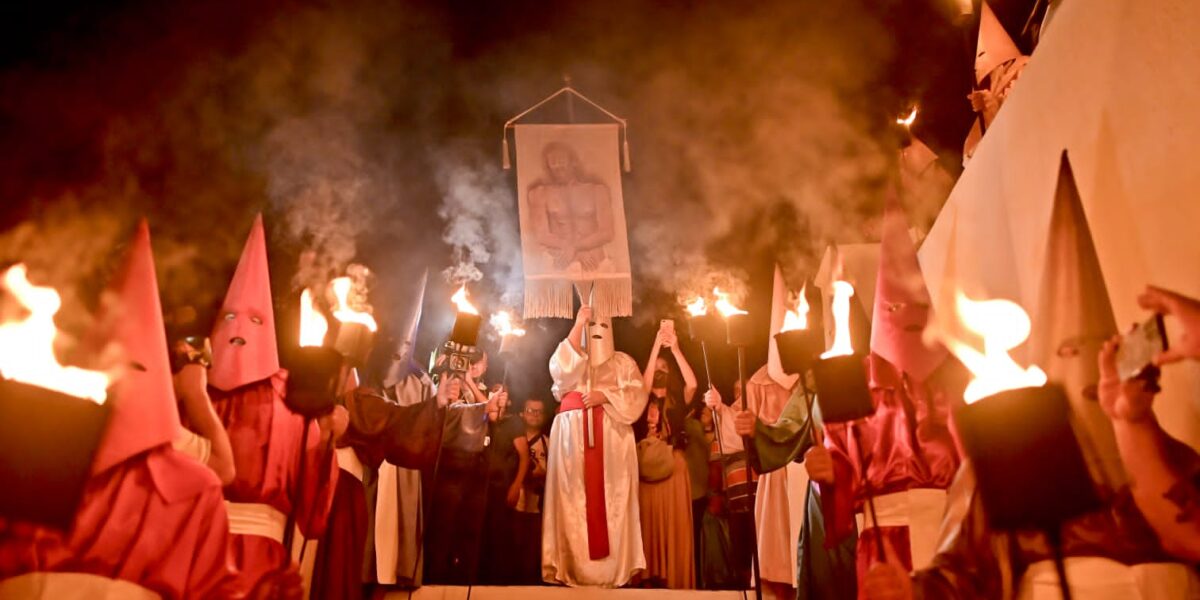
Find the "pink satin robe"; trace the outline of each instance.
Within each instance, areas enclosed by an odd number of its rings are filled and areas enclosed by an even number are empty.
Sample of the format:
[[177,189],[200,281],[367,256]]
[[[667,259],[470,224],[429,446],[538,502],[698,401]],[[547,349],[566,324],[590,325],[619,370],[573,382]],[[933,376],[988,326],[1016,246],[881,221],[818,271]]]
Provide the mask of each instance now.
[[219,481],[207,467],[165,444],[126,460],[89,479],[70,534],[34,525],[0,520],[0,579],[36,572],[84,573],[132,582],[169,599],[229,597],[234,576],[229,559],[230,535]]
[[[306,443],[301,444],[305,420],[284,406],[287,372],[281,370],[270,378],[226,392],[210,387],[209,391],[216,411],[228,433],[233,450],[236,472],[235,480],[225,488],[225,499],[231,502],[267,504],[286,515],[295,508],[297,525],[305,538],[318,538],[324,532],[336,485],[339,470],[332,447],[319,445],[319,426],[314,422],[310,426]],[[266,537],[254,535],[233,535],[232,556],[237,575],[237,589],[242,593],[248,592],[267,574],[287,565],[292,559],[281,543]],[[299,489],[299,455],[302,447],[307,452],[303,489]]]

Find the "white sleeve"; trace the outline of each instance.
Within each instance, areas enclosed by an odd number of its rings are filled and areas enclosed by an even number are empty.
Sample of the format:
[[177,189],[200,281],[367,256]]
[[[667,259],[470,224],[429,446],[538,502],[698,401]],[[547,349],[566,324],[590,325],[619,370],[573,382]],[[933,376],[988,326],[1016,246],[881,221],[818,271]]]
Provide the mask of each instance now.
[[634,360],[630,357],[622,353],[617,353],[610,359],[615,373],[615,387],[603,389],[609,401],[604,407],[606,416],[622,424],[630,425],[639,419],[644,411],[648,400],[648,392],[645,388],[642,374]]
[[560,401],[563,394],[580,389],[586,376],[589,357],[576,351],[569,341],[564,339],[558,346],[555,352],[550,359],[549,368],[553,381],[552,392],[556,400]]

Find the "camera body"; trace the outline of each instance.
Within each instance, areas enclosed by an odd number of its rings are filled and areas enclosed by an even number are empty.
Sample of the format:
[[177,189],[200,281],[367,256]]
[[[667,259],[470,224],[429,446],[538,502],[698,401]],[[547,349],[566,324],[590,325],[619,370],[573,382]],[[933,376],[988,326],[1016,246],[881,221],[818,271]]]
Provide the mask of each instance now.
[[212,351],[210,339],[206,336],[186,336],[177,340],[172,346],[170,355],[171,369],[173,373],[177,373],[185,366],[192,364],[198,364],[208,369],[212,363]]

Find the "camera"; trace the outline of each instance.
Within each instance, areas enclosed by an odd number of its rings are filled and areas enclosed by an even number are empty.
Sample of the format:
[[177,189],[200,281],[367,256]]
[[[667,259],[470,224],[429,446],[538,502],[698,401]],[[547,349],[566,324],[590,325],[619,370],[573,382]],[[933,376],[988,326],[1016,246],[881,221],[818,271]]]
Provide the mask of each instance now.
[[171,349],[170,357],[172,373],[176,373],[189,364],[198,364],[208,369],[212,363],[212,351],[210,339],[205,336],[186,336],[176,340]]

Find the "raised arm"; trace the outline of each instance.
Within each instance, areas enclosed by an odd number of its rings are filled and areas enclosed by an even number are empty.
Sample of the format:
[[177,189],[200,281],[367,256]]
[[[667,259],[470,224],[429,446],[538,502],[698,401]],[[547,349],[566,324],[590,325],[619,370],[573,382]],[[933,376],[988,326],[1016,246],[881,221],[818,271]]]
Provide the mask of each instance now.
[[218,477],[223,485],[229,484],[235,478],[235,469],[232,448],[228,435],[214,409],[207,391],[207,369],[199,364],[188,364],[173,376],[176,392],[181,402],[188,423],[191,429],[210,443],[211,450],[207,458],[206,464]]
[[694,372],[680,348],[678,342],[676,334],[672,333],[670,337],[670,347],[684,381],[683,398],[684,406],[691,405],[698,387],[698,383]]
[[1158,536],[1165,550],[1178,557],[1191,562],[1200,561],[1200,458],[1194,450],[1173,439],[1162,430],[1152,409],[1156,387],[1140,377],[1126,382],[1120,381],[1116,365],[1116,354],[1120,336],[1107,341],[1099,355],[1100,367],[1099,401],[1112,422],[1121,459],[1130,478],[1132,495],[1139,509]]
[[644,388],[647,390],[652,390],[656,364],[660,354],[663,343],[663,330],[660,328],[657,333],[647,362],[642,374]]

